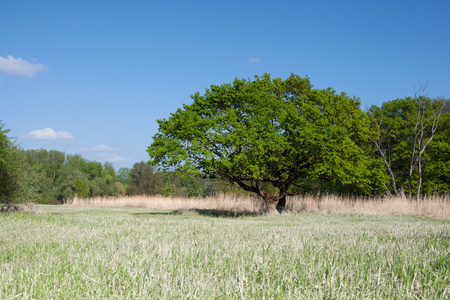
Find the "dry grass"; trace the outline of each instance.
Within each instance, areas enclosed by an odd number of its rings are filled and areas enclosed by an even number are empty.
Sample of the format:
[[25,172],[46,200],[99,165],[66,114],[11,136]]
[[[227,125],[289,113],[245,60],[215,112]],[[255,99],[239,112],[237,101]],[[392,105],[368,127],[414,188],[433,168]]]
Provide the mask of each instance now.
[[33,212],[33,213],[37,212],[36,207],[37,206],[33,203],[10,203],[8,204],[0,204],[0,212]]
[[438,197],[429,197],[424,199],[419,203],[401,199],[401,198],[360,198],[344,197],[332,195],[328,195],[320,199],[313,197],[300,197],[292,199],[288,206],[290,211],[299,211],[318,212],[340,214],[363,214],[386,215],[395,215],[418,216],[429,217],[443,219],[450,219],[450,195]]
[[177,210],[189,210],[193,209],[212,210],[240,212],[257,213],[265,211],[265,206],[261,199],[254,197],[240,197],[235,195],[223,194],[215,197],[197,198],[171,197],[155,196],[132,196],[110,197],[103,198],[99,197],[82,199],[76,197],[72,202],[66,203],[66,205],[78,207],[119,207],[123,206],[132,207],[137,207],[153,209],[160,209],[164,210],[168,209]]
[[[321,198],[310,196],[300,196],[287,198],[287,212],[311,212],[341,214],[358,214],[393,215],[422,216],[443,219],[450,219],[450,195],[429,197],[422,200],[420,203],[407,201],[397,198],[370,198],[346,197],[331,195],[326,195]],[[71,202],[66,203],[67,206],[80,207],[138,207],[152,209],[168,209],[185,211],[188,210],[210,210],[225,211],[243,213],[262,213],[266,210],[265,205],[261,199],[250,196],[246,197],[224,194],[215,197],[199,198],[166,197],[160,196],[129,196],[102,198],[99,197],[86,199],[76,198]]]

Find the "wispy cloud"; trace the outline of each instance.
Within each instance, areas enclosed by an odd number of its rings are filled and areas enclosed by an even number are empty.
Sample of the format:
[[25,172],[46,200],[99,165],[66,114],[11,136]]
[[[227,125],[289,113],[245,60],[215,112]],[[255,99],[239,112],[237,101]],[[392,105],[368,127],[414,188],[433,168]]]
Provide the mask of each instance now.
[[99,154],[100,161],[107,162],[115,163],[118,162],[123,162],[127,161],[127,160],[119,156],[114,154],[103,153]]
[[0,56],[0,72],[21,76],[34,77],[36,72],[44,71],[48,69],[48,67],[42,64],[38,63],[39,64],[34,64],[21,58],[15,58],[9,55],[5,58]]
[[75,139],[72,135],[71,133],[63,131],[56,131],[51,128],[45,128],[43,129],[35,130],[28,133],[25,137],[25,138],[33,140],[52,141],[56,141],[60,142],[71,141]]
[[115,149],[102,144],[101,144],[88,148],[87,147],[79,148],[79,151],[86,152],[93,151],[100,152],[111,151],[115,150]]
[[257,57],[248,57],[248,62],[251,63],[261,63],[261,59]]

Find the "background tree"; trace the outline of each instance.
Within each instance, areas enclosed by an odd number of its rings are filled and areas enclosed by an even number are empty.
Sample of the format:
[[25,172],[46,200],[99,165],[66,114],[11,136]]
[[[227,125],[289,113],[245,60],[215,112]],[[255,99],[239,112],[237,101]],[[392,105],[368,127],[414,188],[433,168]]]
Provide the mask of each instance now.
[[[376,121],[376,127],[379,132],[377,139],[373,140],[378,154],[384,163],[390,178],[390,191],[386,185],[386,190],[388,194],[392,191],[398,197],[406,198],[404,185],[410,201],[415,194],[418,201],[421,194],[422,185],[425,161],[430,161],[426,151],[430,144],[433,149],[433,154],[438,157],[442,156],[439,152],[445,149],[449,137],[445,135],[444,127],[440,126],[441,116],[446,124],[447,115],[442,116],[447,102],[441,99],[431,99],[425,96],[413,97],[407,97],[386,102],[379,108],[373,105],[369,112]],[[432,142],[436,134],[439,138],[440,144]]]
[[181,173],[188,173],[213,179],[220,178],[237,184],[243,189],[257,194],[262,197],[271,213],[284,209],[286,196],[302,193],[302,180],[309,179],[337,180],[359,192],[370,193],[370,172],[363,148],[373,133],[370,129],[368,116],[361,111],[359,99],[349,97],[345,94],[338,94],[332,89],[314,90],[308,78],[292,75],[285,80],[271,78],[266,74],[252,81],[236,79],[233,84],[213,85],[202,96],[198,93],[192,96],[193,103],[177,110],[169,119],[158,120],[160,130],[153,138],[153,142],[147,150],[150,156],[149,164],[158,165],[165,171],[176,170]]
[[118,170],[117,175],[118,181],[124,185],[127,185],[131,179],[132,175],[131,170],[130,168],[122,167]]
[[117,175],[115,171],[114,166],[109,162],[105,162],[103,166],[102,175],[102,176],[105,180],[107,184],[111,184],[117,181],[118,180]]
[[26,150],[27,163],[30,167],[30,173],[28,177],[28,181],[35,189],[36,195],[34,201],[44,203],[50,203],[54,204],[59,202],[58,198],[59,190],[56,183],[61,181],[60,177],[66,165],[66,153],[55,150],[37,149]]
[[152,195],[157,194],[161,192],[163,187],[163,179],[160,173],[156,172],[152,166],[146,164],[146,163],[142,161],[134,164],[131,170],[131,180],[129,183],[127,190],[127,194],[132,195]]
[[424,159],[423,184],[423,194],[441,193],[450,191],[450,100],[446,99],[437,99],[442,102],[443,108],[441,118],[434,136],[427,149],[426,155]]
[[26,177],[28,172],[28,168],[24,151],[20,147],[16,145],[14,140],[6,135],[10,131],[4,128],[4,124],[0,122],[0,204],[10,204],[30,201],[29,200],[29,191],[30,186],[26,184]]
[[93,180],[95,178],[100,177],[102,176],[103,168],[102,164],[99,162],[93,161],[89,161],[85,160],[80,169],[83,173],[87,174],[89,178],[89,180]]
[[99,162],[87,160],[78,154],[72,155],[66,155],[62,152],[54,150],[36,149],[26,151],[27,155],[27,161],[30,166],[30,172],[28,177],[27,175],[29,185],[34,187],[36,195],[34,201],[49,204],[58,204],[71,199],[76,195],[81,198],[100,196],[114,196],[124,192],[123,186],[117,182],[117,176],[114,168],[112,164],[107,162],[103,165]]

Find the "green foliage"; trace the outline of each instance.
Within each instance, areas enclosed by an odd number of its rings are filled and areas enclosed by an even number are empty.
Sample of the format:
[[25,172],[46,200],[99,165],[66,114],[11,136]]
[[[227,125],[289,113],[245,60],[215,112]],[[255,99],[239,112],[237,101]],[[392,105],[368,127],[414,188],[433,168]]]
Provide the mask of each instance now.
[[76,179],[75,182],[75,190],[77,195],[82,198],[87,198],[89,195],[90,191],[88,186],[88,182],[80,179]]
[[127,195],[152,195],[157,194],[161,192],[163,188],[163,179],[160,173],[155,172],[155,169],[151,166],[142,161],[134,164],[131,170],[131,180],[127,188]]
[[201,195],[201,187],[199,182],[192,176],[186,175],[181,175],[178,182],[180,186],[184,188],[188,197],[197,196]]
[[[80,183],[88,182],[88,176],[84,173],[77,169],[73,170],[66,166],[63,171],[60,179],[55,182],[56,187],[58,188],[58,192],[57,197],[61,202],[64,202],[73,199],[75,195],[79,192],[83,193],[83,190],[78,191],[77,188],[84,188]],[[77,185],[78,182],[78,187]]]
[[27,163],[33,165],[33,169],[39,172],[45,172],[46,176],[54,181],[56,180],[62,167],[65,162],[66,157],[65,153],[56,150],[52,150],[48,151],[44,149],[32,149],[26,151],[27,155]]
[[426,194],[447,192],[450,191],[450,101],[445,99],[447,110],[444,110],[437,130],[433,139],[430,143],[426,158],[425,157],[424,177],[423,192]]
[[[445,110],[439,119],[439,126],[432,137],[431,129],[435,120],[434,116],[439,107],[449,100],[437,99],[432,100],[424,97],[407,97],[386,102],[380,107],[372,106],[368,112],[376,122],[379,133],[378,142],[389,164],[395,179],[396,186],[405,189],[409,194],[408,181],[413,151],[419,151],[415,138],[414,129],[420,119],[420,109],[424,108],[424,125],[427,129],[422,137],[424,142],[433,137],[422,157],[423,166],[422,170],[424,179],[422,193],[428,194],[434,192],[445,192],[450,191],[450,114]],[[412,186],[412,194],[415,194],[418,183],[417,162],[411,178]],[[384,182],[393,190],[393,183],[388,179]],[[374,152],[379,154],[374,145]],[[386,165],[383,169],[387,172]]]
[[102,176],[105,180],[107,184],[111,184],[114,182],[118,181],[118,179],[114,168],[111,162],[106,162],[103,167],[102,174]]
[[26,178],[28,170],[28,166],[26,163],[26,158],[22,149],[16,145],[12,138],[7,136],[9,129],[4,129],[4,125],[0,122],[0,204],[6,204],[22,202],[28,202],[33,195],[31,188],[26,182]]
[[44,149],[35,149],[26,151],[27,157],[27,161],[32,171],[28,179],[29,185],[34,187],[35,193],[35,202],[48,203],[63,202],[72,199],[76,194],[78,197],[113,196],[123,193],[123,186],[117,184],[117,176],[114,168],[111,163],[102,164],[98,162],[85,160],[80,154],[72,155],[66,155],[62,152],[54,150],[48,151]]
[[308,78],[291,75],[287,80],[273,79],[266,74],[252,81],[236,79],[233,84],[213,85],[202,96],[198,93],[192,96],[193,103],[177,110],[169,119],[158,120],[159,130],[148,149],[151,164],[160,166],[165,171],[175,170],[212,179],[221,179],[236,183],[244,189],[258,194],[269,202],[276,202],[287,195],[296,194],[294,187],[304,179],[338,181],[361,193],[371,193],[369,164],[363,148],[367,146],[367,140],[374,134],[369,127],[369,119],[361,109],[359,100],[343,94],[337,94],[333,89],[317,90],[313,89]]
[[117,177],[118,181],[124,185],[128,184],[131,179],[132,175],[131,170],[130,168],[123,167],[119,169],[117,173]]
[[90,181],[97,177],[101,177],[102,175],[103,167],[101,163],[94,161],[85,161],[81,166],[80,170],[84,173],[88,175]]
[[209,184],[213,184],[210,180],[206,180],[192,175],[187,174],[177,175],[173,173],[168,175],[166,172],[165,181],[165,188],[163,194],[167,196],[192,197],[207,196],[204,194],[209,191],[204,191],[205,185]]

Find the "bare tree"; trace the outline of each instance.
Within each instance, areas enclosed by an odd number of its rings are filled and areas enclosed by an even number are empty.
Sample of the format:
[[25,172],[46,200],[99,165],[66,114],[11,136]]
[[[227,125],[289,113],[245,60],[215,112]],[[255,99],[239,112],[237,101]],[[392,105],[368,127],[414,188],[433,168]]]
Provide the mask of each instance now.
[[[409,165],[408,175],[408,196],[409,200],[413,200],[413,184],[412,184],[414,172],[417,171],[418,177],[418,182],[416,190],[416,200],[420,202],[420,195],[422,184],[422,174],[424,153],[427,147],[432,140],[438,127],[439,121],[442,114],[446,108],[448,101],[442,99],[434,100],[429,97],[427,93],[427,84],[423,85],[421,84],[419,89],[415,91],[415,95],[413,100],[414,106],[414,111],[409,112],[413,116],[408,119],[406,126],[409,128],[409,133],[407,138],[410,142],[411,152],[411,156],[409,160]],[[403,187],[397,188],[396,177],[391,165],[392,149],[384,142],[389,139],[384,136],[389,130],[388,126],[384,126],[383,119],[385,116],[382,114],[378,116],[377,125],[379,132],[379,138],[372,140],[379,154],[383,160],[392,182],[392,188],[397,197],[406,198]],[[387,196],[392,196],[386,184],[385,188]]]
[[[377,121],[378,135],[378,139],[372,139],[372,141],[376,147],[378,152],[383,160],[390,177],[392,184],[393,190],[396,196],[405,199],[406,197],[402,185],[399,190],[399,188],[397,188],[395,175],[391,167],[391,156],[389,152],[384,145],[384,137],[381,131],[383,124],[383,116],[379,119],[381,120]],[[385,183],[384,184],[386,196],[390,197],[391,199],[392,195],[389,189]]]
[[[415,168],[417,168],[419,179],[417,187],[416,199],[419,203],[420,199],[420,194],[422,183],[422,177],[423,155],[427,147],[433,138],[438,126],[441,115],[443,111],[444,107],[447,102],[443,101],[434,101],[428,96],[427,89],[427,84],[420,86],[419,90],[415,92],[415,97],[417,100],[417,114],[415,124],[412,124],[413,139],[411,161],[408,180],[409,194],[409,199],[412,200],[412,176]],[[420,92],[421,96],[417,96]]]

